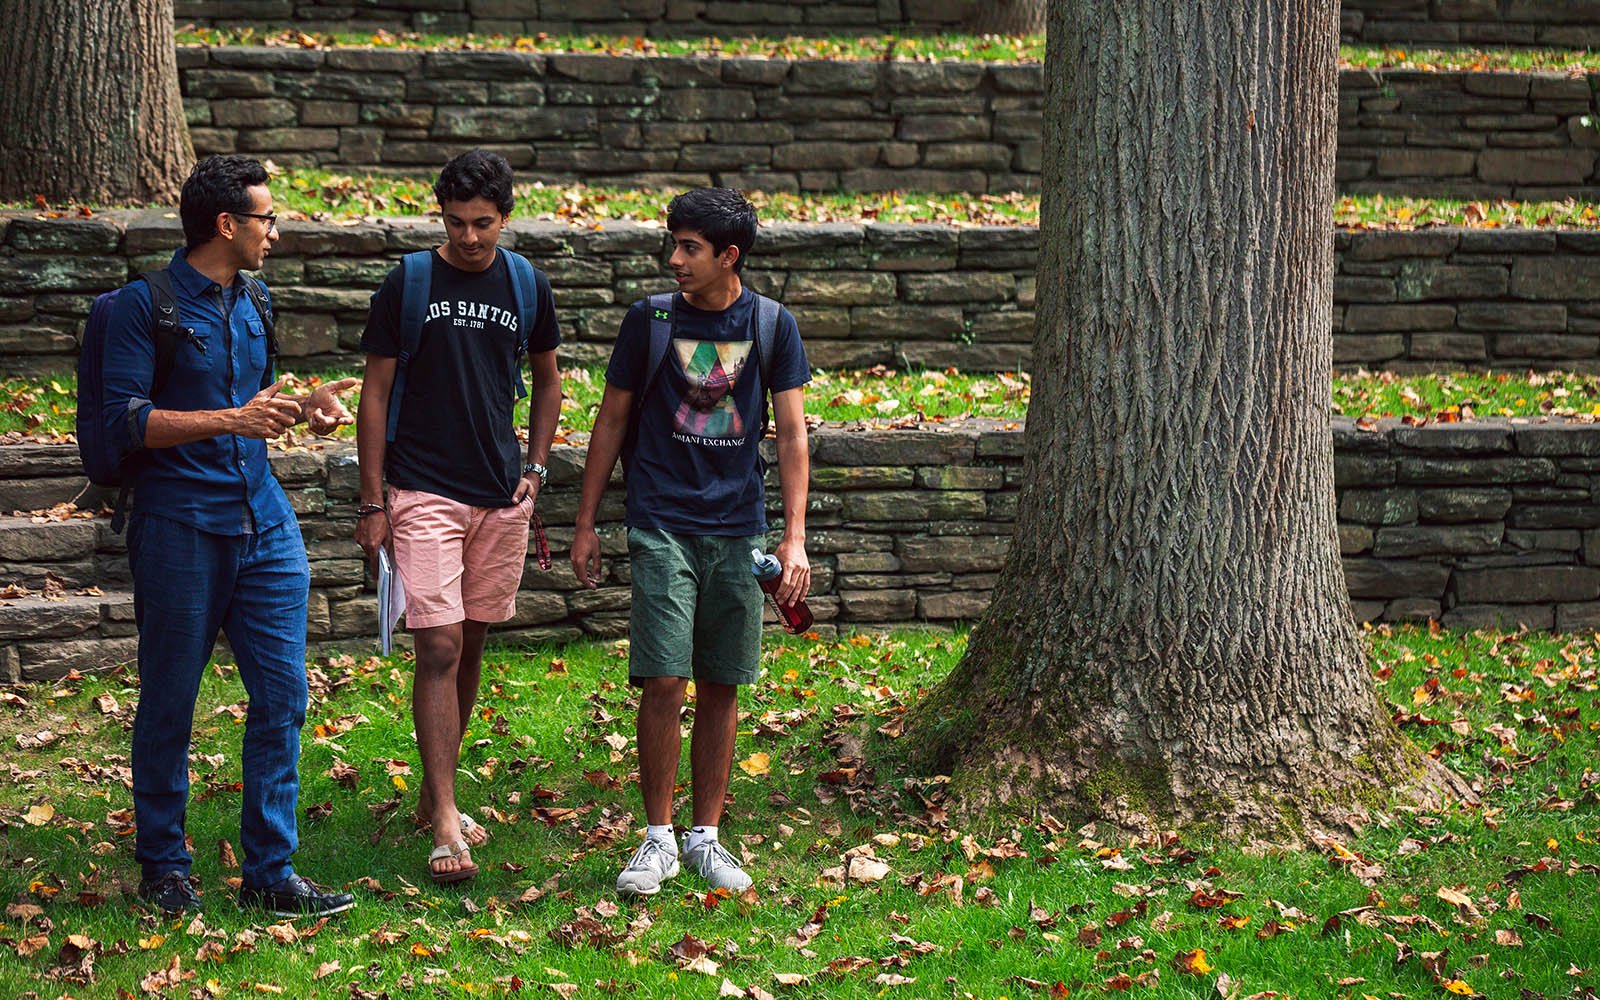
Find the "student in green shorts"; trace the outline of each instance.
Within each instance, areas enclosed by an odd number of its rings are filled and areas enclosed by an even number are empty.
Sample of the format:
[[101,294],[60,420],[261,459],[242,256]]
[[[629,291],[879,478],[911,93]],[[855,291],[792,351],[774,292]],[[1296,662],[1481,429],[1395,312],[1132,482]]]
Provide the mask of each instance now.
[[571,557],[575,573],[590,588],[600,581],[599,541],[594,528],[601,495],[620,454],[626,479],[626,520],[632,585],[629,676],[642,690],[637,721],[640,782],[648,825],[645,839],[617,880],[619,895],[652,896],[679,871],[679,849],[673,835],[672,798],[680,755],[679,717],[690,679],[695,682],[696,707],[691,738],[693,825],[684,842],[683,859],[715,888],[742,891],[752,881],[717,838],[734,753],[738,687],[758,679],[763,596],[751,571],[751,548],[763,547],[767,529],[760,443],[769,395],[775,422],[784,514],[783,536],[775,551],[783,571],[778,600],[788,605],[805,595],[811,579],[804,539],[809,464],[801,387],[811,379],[796,323],[788,310],[742,286],[739,273],[757,234],[756,210],[736,191],[714,187],[681,194],[669,204],[668,227],[675,245],[670,261],[679,291],[635,303],[622,322],[606,375],[607,382],[590,442]]

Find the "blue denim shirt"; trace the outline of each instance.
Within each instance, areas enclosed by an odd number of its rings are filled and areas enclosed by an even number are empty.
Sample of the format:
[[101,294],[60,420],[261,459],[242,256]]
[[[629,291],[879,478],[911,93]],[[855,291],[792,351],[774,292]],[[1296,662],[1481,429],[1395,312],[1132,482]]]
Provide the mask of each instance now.
[[[169,269],[177,295],[179,326],[194,334],[180,343],[171,375],[154,399],[151,392],[155,362],[150,293],[145,282],[135,281],[118,294],[108,324],[104,370],[106,432],[127,453],[143,448],[145,429],[152,409],[179,411],[216,410],[244,406],[259,390],[267,361],[266,330],[248,295],[240,291],[229,314],[220,286],[188,264],[184,248],[175,251]],[[227,434],[200,441],[144,451],[135,485],[135,510],[176,520],[212,534],[233,535],[269,528],[294,516],[288,500],[269,468],[265,441]]]

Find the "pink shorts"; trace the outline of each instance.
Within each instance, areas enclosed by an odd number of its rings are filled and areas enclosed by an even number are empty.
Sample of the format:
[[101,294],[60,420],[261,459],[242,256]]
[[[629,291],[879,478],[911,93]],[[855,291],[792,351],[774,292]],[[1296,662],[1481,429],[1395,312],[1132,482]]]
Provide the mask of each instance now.
[[515,614],[515,595],[522,577],[528,545],[532,505],[527,498],[507,508],[479,508],[426,492],[390,488],[389,502],[394,558],[406,592],[406,624],[413,629],[455,624],[466,619],[490,623],[508,620]]

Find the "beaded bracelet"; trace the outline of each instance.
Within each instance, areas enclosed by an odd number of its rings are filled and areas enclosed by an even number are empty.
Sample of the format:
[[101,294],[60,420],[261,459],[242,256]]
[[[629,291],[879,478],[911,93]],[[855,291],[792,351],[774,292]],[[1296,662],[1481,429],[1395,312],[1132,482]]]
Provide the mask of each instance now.
[[356,508],[356,514],[358,518],[364,518],[370,515],[380,513],[387,514],[385,506],[381,504],[363,503],[359,503]]

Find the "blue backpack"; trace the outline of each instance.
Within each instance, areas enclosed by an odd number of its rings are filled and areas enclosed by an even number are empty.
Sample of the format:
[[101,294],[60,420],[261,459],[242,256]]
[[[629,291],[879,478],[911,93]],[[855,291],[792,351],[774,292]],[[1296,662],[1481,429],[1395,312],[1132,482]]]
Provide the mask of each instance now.
[[[401,342],[388,404],[386,442],[394,443],[399,425],[399,414],[409,366],[419,348],[423,326],[427,319],[434,251],[426,250],[406,254],[402,260]],[[507,260],[512,279],[514,302],[518,316],[517,367],[513,382],[517,399],[528,395],[521,376],[520,360],[528,351],[531,330],[537,318],[537,300],[535,272],[530,262],[519,253],[500,250]]]
[[[75,428],[81,462],[90,481],[96,486],[120,489],[112,520],[112,530],[120,533],[124,522],[128,492],[137,474],[141,453],[124,453],[106,434],[104,363],[109,319],[117,296],[130,285],[96,296],[84,328],[78,364],[78,405]],[[180,341],[194,336],[179,323],[176,292],[169,272],[163,268],[139,275],[149,289],[155,358],[149,398],[156,399],[173,371]],[[268,357],[260,388],[265,388],[273,382],[277,354],[272,311],[260,282],[241,272],[237,274],[266,329]]]

